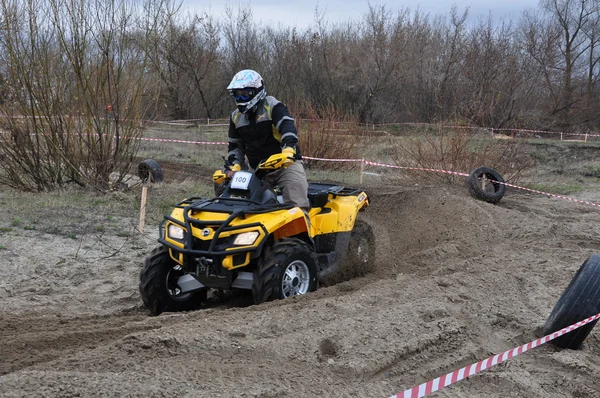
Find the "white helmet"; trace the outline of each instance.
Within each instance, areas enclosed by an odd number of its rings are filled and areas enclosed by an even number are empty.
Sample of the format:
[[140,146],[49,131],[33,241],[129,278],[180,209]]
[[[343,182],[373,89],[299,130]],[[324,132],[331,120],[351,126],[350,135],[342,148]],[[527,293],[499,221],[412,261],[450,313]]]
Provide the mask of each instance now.
[[231,96],[235,98],[238,108],[241,113],[245,113],[254,108],[259,101],[266,97],[266,91],[264,87],[264,82],[260,74],[253,70],[246,69],[239,72],[234,76],[227,88]]

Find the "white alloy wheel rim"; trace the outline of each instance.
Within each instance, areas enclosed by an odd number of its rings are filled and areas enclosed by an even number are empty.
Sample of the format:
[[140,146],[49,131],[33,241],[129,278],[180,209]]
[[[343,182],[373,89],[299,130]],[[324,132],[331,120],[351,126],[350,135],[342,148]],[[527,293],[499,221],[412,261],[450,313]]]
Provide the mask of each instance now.
[[308,292],[310,284],[310,272],[307,264],[300,260],[295,260],[287,266],[284,272],[281,285],[281,289],[283,297],[288,297],[305,294]]

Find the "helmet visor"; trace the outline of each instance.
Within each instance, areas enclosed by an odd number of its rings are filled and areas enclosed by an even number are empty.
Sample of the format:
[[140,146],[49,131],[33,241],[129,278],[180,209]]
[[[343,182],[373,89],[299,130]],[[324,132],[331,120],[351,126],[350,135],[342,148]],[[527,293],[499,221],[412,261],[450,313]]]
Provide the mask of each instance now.
[[250,100],[254,95],[256,90],[248,88],[243,88],[245,89],[238,89],[230,90],[230,94],[234,97],[236,101],[241,102],[245,102]]

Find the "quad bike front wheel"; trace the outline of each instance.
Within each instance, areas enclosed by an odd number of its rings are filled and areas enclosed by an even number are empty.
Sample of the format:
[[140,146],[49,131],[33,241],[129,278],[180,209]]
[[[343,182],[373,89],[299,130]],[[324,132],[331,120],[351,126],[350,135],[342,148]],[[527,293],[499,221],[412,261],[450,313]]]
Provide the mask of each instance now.
[[317,285],[317,258],[315,253],[307,243],[297,238],[281,239],[273,245],[268,257],[262,259],[254,273],[254,280],[252,291],[255,304],[305,294],[315,290]]
[[143,302],[150,311],[152,315],[158,315],[163,312],[176,312],[194,310],[198,308],[202,301],[206,300],[207,290],[183,293],[177,284],[179,277],[183,275],[183,271],[178,270],[174,268],[177,264],[171,259],[167,247],[161,246],[153,250],[150,256],[145,259],[144,266],[140,273],[140,281],[139,288]]

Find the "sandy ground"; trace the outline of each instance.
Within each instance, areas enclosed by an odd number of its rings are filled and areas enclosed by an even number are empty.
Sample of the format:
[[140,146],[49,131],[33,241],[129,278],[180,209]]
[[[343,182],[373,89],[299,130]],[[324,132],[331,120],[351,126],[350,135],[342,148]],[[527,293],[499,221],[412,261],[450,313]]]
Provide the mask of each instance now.
[[[148,317],[138,293],[138,275],[143,259],[156,245],[156,225],[149,225],[145,233],[126,240],[116,235],[91,235],[76,239],[21,228],[2,233],[0,260],[0,396],[12,397],[63,396],[312,397],[387,397],[415,385],[535,339],[554,304],[580,265],[592,254],[600,252],[600,209],[559,199],[509,192],[497,206],[472,199],[464,187],[389,187],[372,194],[372,206],[361,215],[374,226],[377,237],[376,273],[337,284],[300,298],[254,306],[246,294],[212,298],[204,309],[194,312]],[[600,397],[600,332],[594,329],[581,351],[559,350],[549,343],[440,391],[432,396],[480,397]],[[0,227],[8,227],[11,217],[10,208],[2,208]],[[577,197],[595,200],[592,194]]]

